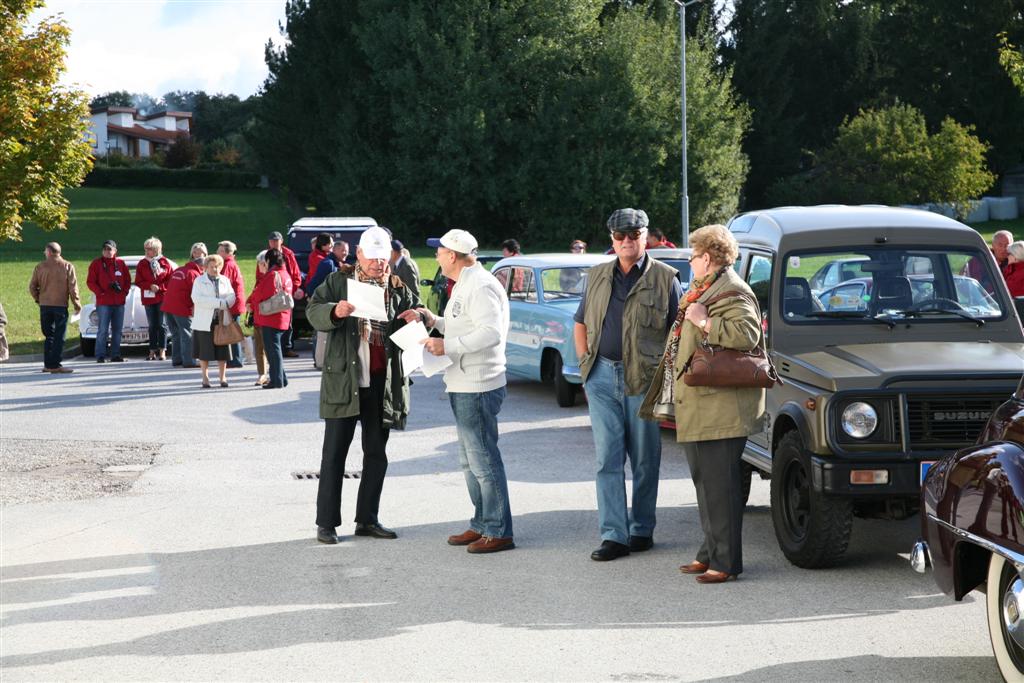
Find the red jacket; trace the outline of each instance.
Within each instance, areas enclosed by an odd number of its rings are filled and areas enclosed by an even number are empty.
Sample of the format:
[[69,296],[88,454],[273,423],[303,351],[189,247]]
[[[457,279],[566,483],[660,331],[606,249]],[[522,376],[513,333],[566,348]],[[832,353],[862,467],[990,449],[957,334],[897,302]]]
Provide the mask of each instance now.
[[[157,259],[160,264],[161,272],[159,276],[154,276],[150,261],[146,259],[141,260],[136,267],[135,284],[141,291],[141,300],[144,305],[161,304],[172,270],[167,257],[161,256]],[[159,289],[154,296],[148,296],[151,285],[157,285]]]
[[193,312],[193,304],[191,296],[192,287],[196,278],[204,272],[204,268],[196,262],[190,262],[178,268],[171,273],[163,299],[161,310],[166,313],[183,317],[190,317]]
[[1003,272],[1003,274],[1011,296],[1016,297],[1024,297],[1024,262],[1008,263]]
[[230,282],[235,295],[235,303],[229,308],[229,312],[233,315],[238,316],[245,310],[245,305],[244,280],[236,261],[233,256],[228,256],[224,258],[224,265],[221,272]]
[[[282,245],[281,251],[285,262],[285,268],[292,281],[293,287],[292,292],[301,287],[302,279],[302,274],[299,268],[294,252],[287,247]],[[254,281],[258,284],[262,276],[257,265]]]
[[286,271],[279,267],[275,267],[267,272],[265,276],[261,278],[249,296],[249,302],[254,314],[254,325],[281,330],[287,330],[291,324],[292,310],[290,309],[275,314],[265,315],[259,312],[259,303],[268,299],[274,295],[279,285],[285,291],[293,293],[293,287]]
[[[95,295],[96,305],[124,305],[131,286],[130,272],[124,261],[119,258],[113,258],[99,257],[90,264],[88,271],[87,286]],[[116,281],[120,286],[120,292],[116,291],[111,287]]]
[[310,254],[308,260],[307,281],[311,279],[314,275],[320,262],[326,257],[328,252],[325,252],[315,248]]

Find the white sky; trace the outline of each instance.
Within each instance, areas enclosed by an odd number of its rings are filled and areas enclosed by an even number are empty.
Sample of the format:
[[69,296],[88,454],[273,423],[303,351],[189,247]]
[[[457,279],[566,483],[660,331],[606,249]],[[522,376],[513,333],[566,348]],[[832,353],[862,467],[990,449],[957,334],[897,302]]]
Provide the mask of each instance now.
[[284,0],[46,0],[46,5],[32,16],[33,24],[43,17],[62,13],[72,32],[64,82],[76,84],[92,96],[115,90],[147,93],[156,99],[171,90],[204,90],[209,94],[232,93],[244,98],[256,92],[267,75],[263,49],[269,38],[281,45],[278,23],[284,20]]

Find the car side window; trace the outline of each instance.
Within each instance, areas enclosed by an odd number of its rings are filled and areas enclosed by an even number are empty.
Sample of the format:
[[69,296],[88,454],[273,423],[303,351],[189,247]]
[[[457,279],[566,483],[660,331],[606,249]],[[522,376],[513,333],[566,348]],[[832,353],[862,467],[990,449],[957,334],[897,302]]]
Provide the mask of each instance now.
[[511,269],[512,268],[504,267],[493,272],[493,274],[502,286],[508,296],[508,286]]
[[747,282],[754,293],[761,311],[762,319],[762,328],[768,338],[768,318],[770,298],[772,269],[772,261],[770,257],[758,254],[752,254],[750,258],[750,265],[748,273]]
[[509,290],[509,299],[515,301],[537,302],[537,292],[532,269],[523,267],[516,267],[512,269],[511,286]]

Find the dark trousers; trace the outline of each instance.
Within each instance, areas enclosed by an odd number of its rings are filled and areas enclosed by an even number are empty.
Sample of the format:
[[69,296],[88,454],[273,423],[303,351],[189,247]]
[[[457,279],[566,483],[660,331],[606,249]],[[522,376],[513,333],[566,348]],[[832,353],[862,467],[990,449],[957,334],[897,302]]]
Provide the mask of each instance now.
[[742,519],[744,508],[742,489],[741,458],[747,437],[734,438],[687,443],[683,444],[696,492],[704,538],[695,559],[710,566],[713,570],[736,575],[742,572]]
[[282,345],[284,350],[293,350],[294,346],[293,335],[293,326],[294,325],[290,324],[288,329],[283,331],[284,333],[282,337]]
[[[231,354],[231,359],[227,365],[231,368],[239,368],[243,367],[242,358],[242,346],[240,342],[238,343],[230,344]],[[232,319],[237,322],[241,315],[232,315]]]
[[326,419],[317,501],[316,526],[334,528],[341,524],[340,510],[342,485],[346,459],[357,421],[361,424],[363,463],[356,506],[355,523],[377,524],[379,505],[384,480],[388,465],[386,447],[390,430],[383,427],[383,402],[385,383],[385,374],[371,376],[371,387],[359,389],[359,415],[347,418],[334,418]]
[[164,323],[164,315],[161,309],[161,304],[152,304],[144,306],[146,313],[149,331],[149,351],[166,350],[167,346],[167,330]]
[[41,330],[44,337],[44,368],[53,369],[60,367],[62,358],[68,317],[67,307],[40,305],[40,318]]
[[273,387],[281,388],[287,385],[287,377],[285,373],[283,363],[282,342],[283,330],[262,326],[258,328],[263,335],[264,349],[268,363],[268,384]]

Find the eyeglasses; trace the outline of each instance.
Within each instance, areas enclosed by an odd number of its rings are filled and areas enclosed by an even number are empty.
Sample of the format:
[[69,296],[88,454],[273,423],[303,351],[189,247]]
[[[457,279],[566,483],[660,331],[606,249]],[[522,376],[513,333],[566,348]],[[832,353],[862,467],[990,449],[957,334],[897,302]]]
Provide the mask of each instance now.
[[644,231],[640,229],[627,230],[629,231],[618,230],[612,231],[612,236],[615,241],[622,241],[628,238],[629,239],[635,241],[639,240],[643,232]]
[[688,261],[692,264],[695,259],[698,259],[706,255],[703,253],[699,254],[692,254]]
[[571,247],[571,251],[584,251],[585,247],[581,245],[575,245]]

